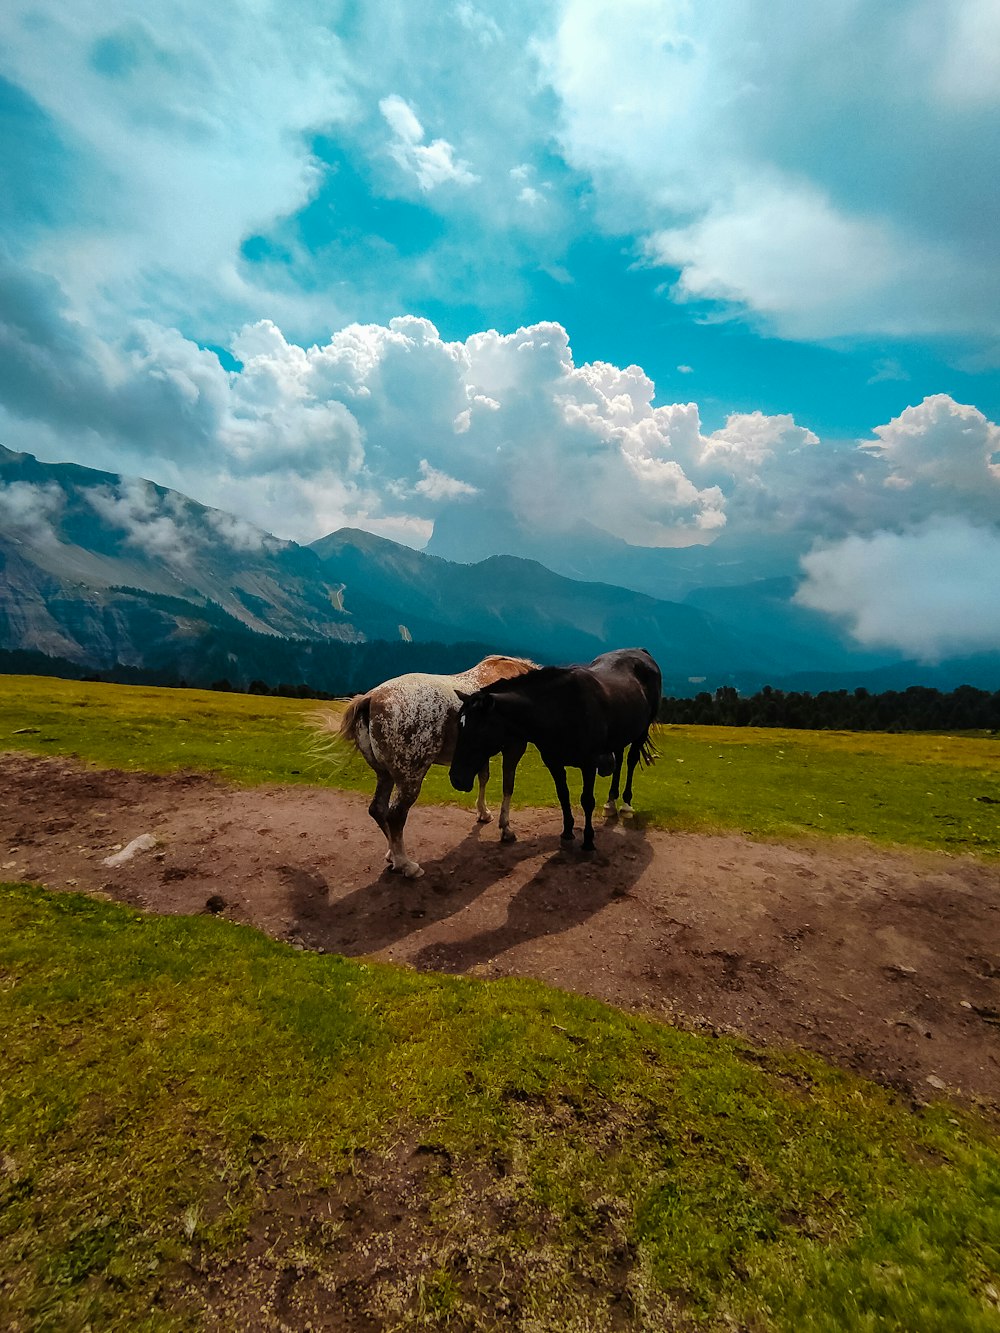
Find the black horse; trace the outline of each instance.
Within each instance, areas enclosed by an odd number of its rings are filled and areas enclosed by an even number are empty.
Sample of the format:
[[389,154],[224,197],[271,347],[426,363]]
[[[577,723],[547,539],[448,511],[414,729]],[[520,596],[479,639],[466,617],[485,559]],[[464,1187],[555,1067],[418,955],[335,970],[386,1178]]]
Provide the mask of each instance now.
[[513,679],[498,681],[463,698],[456,743],[449,776],[455,789],[469,791],[488,758],[517,742],[534,743],[553,777],[563,813],[563,841],[573,841],[574,826],[565,768],[580,768],[583,779],[581,802],[585,818],[583,851],[594,850],[593,816],[595,775],[614,775],[605,813],[614,818],[622,765],[628,752],[622,814],[631,814],[633,772],[641,759],[651,760],[649,730],[657,715],[661,696],[661,671],[646,649],[623,649],[601,655],[588,665],[540,668]]

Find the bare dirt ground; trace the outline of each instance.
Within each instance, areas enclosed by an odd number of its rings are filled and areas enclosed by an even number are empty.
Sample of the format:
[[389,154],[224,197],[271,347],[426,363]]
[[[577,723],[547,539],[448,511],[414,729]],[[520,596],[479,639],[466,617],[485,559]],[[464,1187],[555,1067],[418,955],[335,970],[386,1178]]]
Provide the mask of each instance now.
[[[527,975],[637,1011],[708,1029],[739,1032],[756,1042],[803,1046],[922,1100],[942,1093],[1000,1111],[1000,867],[942,854],[884,851],[854,840],[763,844],[737,835],[677,834],[606,824],[598,830],[598,853],[589,859],[560,847],[557,811],[516,812],[517,843],[500,845],[496,825],[477,826],[466,810],[417,805],[408,822],[409,851],[425,866],[425,878],[411,882],[385,871],[383,842],[360,795],[307,787],[235,789],[191,773],[162,776],[92,769],[66,761],[0,754],[0,878],[37,880],[55,889],[101,890],[122,902],[165,914],[215,911],[307,949],[379,957],[419,968],[484,976]],[[116,848],[147,832],[158,842],[115,869],[101,863]]]

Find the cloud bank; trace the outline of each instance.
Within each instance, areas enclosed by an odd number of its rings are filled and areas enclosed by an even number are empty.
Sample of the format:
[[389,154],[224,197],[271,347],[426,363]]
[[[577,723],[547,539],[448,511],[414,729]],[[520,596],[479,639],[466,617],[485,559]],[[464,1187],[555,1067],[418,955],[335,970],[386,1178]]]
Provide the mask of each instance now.
[[[25,92],[57,141],[59,166],[35,216],[23,210],[9,229],[35,263],[57,278],[73,303],[114,317],[114,310],[173,312],[180,323],[200,308],[209,318],[221,309],[245,307],[249,292],[239,268],[240,246],[253,231],[306,204],[317,188],[321,172],[309,139],[318,130],[347,123],[358,113],[350,65],[322,7],[308,1],[292,10],[277,5],[204,7],[191,0],[167,0],[153,9],[134,0],[81,0],[69,7],[52,0],[11,0],[0,19],[0,74]],[[11,178],[34,173],[36,162],[9,144]]]
[[[655,385],[641,367],[575,361],[565,329],[544,322],[503,334],[492,329],[450,342],[427,320],[406,316],[382,324],[348,325],[320,344],[300,346],[267,319],[245,326],[231,343],[242,369],[227,372],[213,353],[150,321],[137,321],[120,343],[103,339],[71,317],[54,282],[19,271],[0,284],[0,429],[6,444],[40,454],[147,476],[251,521],[219,520],[228,544],[252,550],[262,528],[305,542],[347,523],[422,546],[439,516],[456,505],[508,518],[509,527],[573,535],[586,523],[633,545],[670,547],[721,542],[731,547],[779,542],[789,561],[804,555],[803,603],[842,619],[860,641],[926,655],[1000,642],[981,572],[994,569],[1000,510],[1000,429],[976,408],[939,393],[911,406],[860,441],[824,441],[788,414],[734,413],[719,430],[708,432],[695,402],[656,404]],[[182,547],[169,515],[152,505],[147,489],[123,487],[92,499],[143,551],[176,560]],[[10,528],[43,524],[54,497],[7,489],[0,515]],[[911,614],[925,581],[930,589],[922,617]]]
[[1000,259],[988,219],[998,212],[997,178],[988,163],[1000,143],[1000,70],[997,10],[990,0],[912,1],[883,7],[838,0],[816,8],[781,0],[775,3],[692,5],[672,0],[563,0],[555,32],[543,48],[546,74],[560,101],[559,137],[565,159],[594,179],[598,208],[606,226],[642,237],[648,260],[676,271],[672,294],[677,301],[707,301],[752,317],[782,336],[809,340],[854,335],[964,334],[989,339],[1000,292]]
[[897,649],[920,660],[935,662],[947,656],[1000,649],[1000,529],[979,527],[959,518],[942,518],[902,533],[881,532],[868,537],[854,536],[818,548],[802,559],[807,578],[796,594],[797,603],[842,619],[858,642],[867,647]]

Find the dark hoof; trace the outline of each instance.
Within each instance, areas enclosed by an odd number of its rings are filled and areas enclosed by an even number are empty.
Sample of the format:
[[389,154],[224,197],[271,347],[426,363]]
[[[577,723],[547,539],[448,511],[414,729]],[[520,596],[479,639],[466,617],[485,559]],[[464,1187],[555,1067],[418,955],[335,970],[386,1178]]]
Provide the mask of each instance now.
[[560,842],[567,844],[575,841],[575,835],[573,832],[565,833],[565,832],[560,835]]
[[586,844],[581,847],[581,854],[587,856],[593,855],[596,849],[594,845],[587,846]]
[[504,829],[501,834],[501,843],[513,843],[517,841],[517,836],[511,829]]

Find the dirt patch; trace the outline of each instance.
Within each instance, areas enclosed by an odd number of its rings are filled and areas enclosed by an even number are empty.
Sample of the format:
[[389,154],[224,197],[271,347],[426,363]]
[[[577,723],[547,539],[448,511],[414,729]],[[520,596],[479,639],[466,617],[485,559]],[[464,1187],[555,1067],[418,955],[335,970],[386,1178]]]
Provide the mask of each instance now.
[[[0,756],[0,876],[36,880],[58,889],[102,890],[118,900],[157,912],[213,911],[304,947],[351,955],[372,954],[420,968],[488,976],[524,975],[683,1024],[741,1032],[755,1041],[803,1046],[923,1100],[940,1092],[1000,1106],[1000,868],[963,857],[879,850],[860,842],[760,843],[735,835],[670,834],[608,823],[598,830],[598,853],[589,859],[560,847],[558,814],[551,810],[517,812],[518,843],[500,845],[495,824],[478,827],[465,809],[416,806],[408,825],[410,850],[427,870],[424,878],[409,882],[384,870],[384,844],[360,795],[306,787],[234,789],[193,774],[162,776],[92,769],[66,761],[10,753]],[[102,859],[145,832],[156,834],[157,845],[111,870]]]
[[164,1298],[194,1315],[200,1327],[250,1330],[307,1329],[346,1333],[373,1333],[384,1328],[441,1327],[475,1330],[523,1326],[523,1315],[533,1311],[532,1327],[586,1327],[608,1333],[643,1327],[682,1331],[695,1327],[668,1296],[650,1290],[629,1234],[629,1211],[612,1200],[598,1200],[585,1236],[562,1233],[555,1215],[525,1197],[524,1181],[510,1175],[504,1162],[474,1164],[456,1161],[444,1147],[415,1139],[398,1143],[385,1154],[356,1153],[350,1169],[321,1186],[292,1166],[265,1159],[258,1164],[256,1184],[262,1198],[242,1250],[225,1262],[196,1248]]

